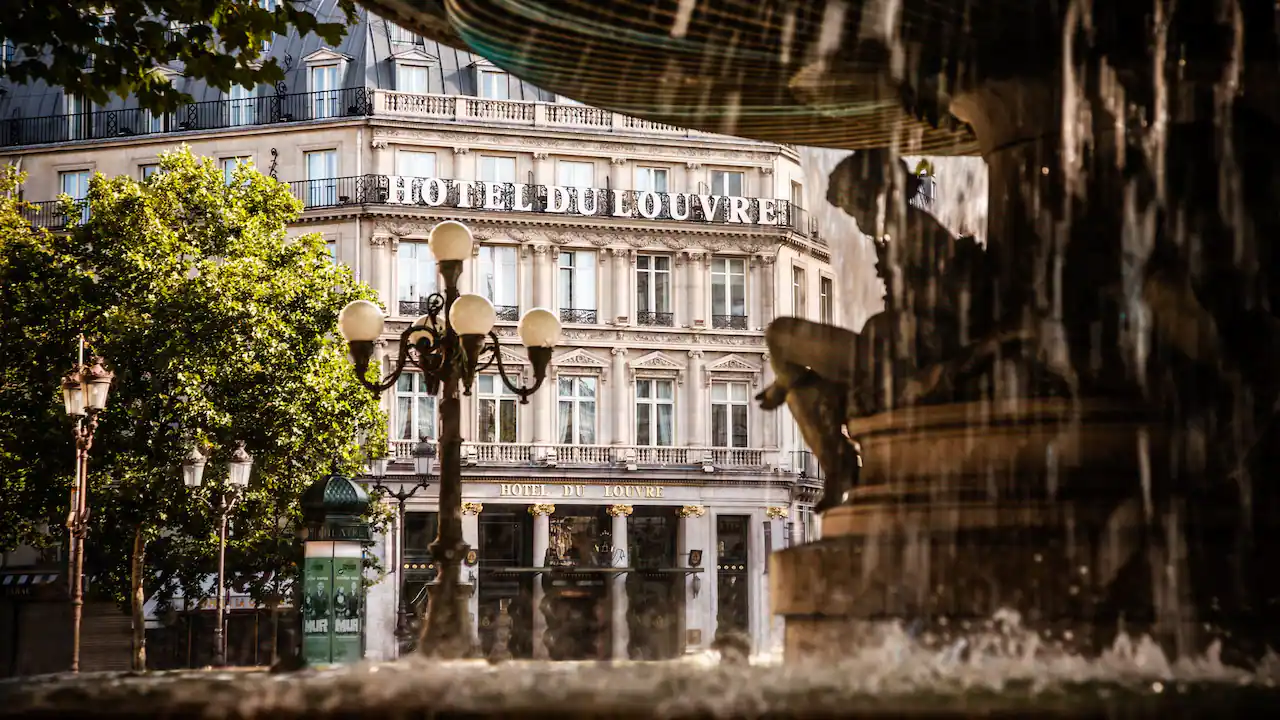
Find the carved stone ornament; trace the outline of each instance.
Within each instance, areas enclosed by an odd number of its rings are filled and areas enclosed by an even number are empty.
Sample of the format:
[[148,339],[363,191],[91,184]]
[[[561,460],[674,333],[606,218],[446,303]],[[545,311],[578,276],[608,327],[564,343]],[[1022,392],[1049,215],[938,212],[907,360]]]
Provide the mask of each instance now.
[[774,506],[772,507],[768,507],[766,513],[767,518],[774,520],[781,520],[786,519],[789,515],[789,511],[787,507]]
[[612,517],[620,517],[632,515],[634,509],[632,505],[618,504],[608,506],[607,513]]
[[388,143],[384,139],[380,138],[374,138],[370,144],[371,148],[376,150],[387,149]]
[[682,518],[699,518],[705,516],[706,512],[706,508],[704,506],[696,505],[685,505],[680,507],[677,511],[678,516]]
[[630,378],[633,382],[638,376],[662,378],[674,378],[678,384],[683,384],[686,367],[682,364],[674,360],[661,351],[652,351],[628,363]]
[[483,504],[479,502],[464,502],[461,507],[463,515],[479,515],[483,510]]
[[555,511],[555,505],[548,503],[541,503],[528,506],[528,510],[529,514],[535,517],[552,515]]

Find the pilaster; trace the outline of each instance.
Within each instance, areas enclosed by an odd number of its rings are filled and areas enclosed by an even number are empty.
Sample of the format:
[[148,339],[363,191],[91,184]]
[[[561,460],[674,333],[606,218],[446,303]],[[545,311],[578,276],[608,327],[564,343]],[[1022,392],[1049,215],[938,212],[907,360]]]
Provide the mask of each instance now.
[[[611,622],[611,653],[614,660],[628,660],[629,629],[627,621],[627,612],[628,602],[624,574],[619,573],[612,576],[610,582]],[[613,567],[624,568],[629,566],[628,517],[633,513],[633,506],[619,504],[608,506],[607,511],[612,518],[611,531],[613,548],[612,561]]]
[[[554,504],[535,504],[528,507],[528,512],[534,517],[533,553],[533,567],[544,567],[550,540],[549,529],[549,518],[555,511]],[[532,610],[533,624],[533,655],[535,659],[548,659],[548,651],[544,641],[547,627],[546,619],[543,609],[544,593],[540,577],[533,582],[533,606]]]
[[626,368],[628,349],[619,347],[611,349],[612,361],[611,378],[613,382],[612,442],[616,445],[625,445],[631,443],[629,418],[630,412],[630,390],[633,386]]
[[453,150],[453,177],[462,180],[476,180],[475,156],[470,153],[470,149],[465,147],[455,147]]
[[[684,590],[685,606],[683,626],[683,644],[686,653],[699,651],[707,647],[714,634],[712,603],[713,595],[707,572],[687,574],[684,578]],[[714,561],[708,530],[709,519],[706,507],[697,505],[684,505],[676,511],[679,517],[677,533],[677,562],[680,567],[691,568],[706,568],[709,556]]]
[[688,350],[689,361],[688,366],[689,382],[685,382],[685,401],[687,409],[687,423],[685,431],[689,447],[707,446],[704,415],[705,393],[705,386],[703,382],[704,368],[703,351],[699,349]]

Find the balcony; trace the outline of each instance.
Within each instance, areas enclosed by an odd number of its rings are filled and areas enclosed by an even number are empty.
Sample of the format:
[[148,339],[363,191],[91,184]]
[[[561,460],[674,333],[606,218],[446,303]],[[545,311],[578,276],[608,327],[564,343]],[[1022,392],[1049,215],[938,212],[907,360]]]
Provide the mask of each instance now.
[[110,139],[193,131],[265,125],[280,123],[368,116],[372,109],[369,90],[359,87],[307,93],[280,94],[193,103],[181,106],[171,113],[157,114],[138,108],[99,111],[28,118],[11,118],[0,122],[0,147]]
[[494,305],[497,321],[502,321],[517,322],[520,318],[519,307],[511,305]]
[[562,323],[587,324],[598,324],[598,311],[594,309],[561,308],[559,312],[559,318]]
[[636,316],[636,323],[641,326],[666,327],[672,327],[674,324],[674,313],[670,312],[661,312],[637,311]]
[[748,326],[748,319],[746,315],[712,315],[712,325],[713,329],[722,329],[747,330]]
[[[463,443],[463,462],[472,466],[588,467],[619,466],[627,469],[650,468],[693,469],[762,469],[767,467],[766,453],[763,449],[671,446],[536,444],[527,443]],[[392,440],[391,445],[392,458],[399,461],[410,461],[416,441]]]
[[409,93],[375,89],[373,93],[374,114],[380,116],[398,116],[415,119],[457,123],[488,123],[532,127],[547,127],[619,134],[642,134],[693,138],[697,137],[742,140],[729,136],[687,129],[633,117],[589,106],[530,101],[496,100],[462,96]]

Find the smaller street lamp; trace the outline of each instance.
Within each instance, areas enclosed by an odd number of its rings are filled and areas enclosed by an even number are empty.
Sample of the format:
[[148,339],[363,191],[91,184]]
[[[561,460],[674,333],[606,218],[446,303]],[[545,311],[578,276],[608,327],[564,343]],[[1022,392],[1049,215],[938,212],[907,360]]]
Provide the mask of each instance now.
[[415,475],[387,476],[388,459],[384,457],[371,461],[370,469],[375,481],[372,488],[397,501],[397,532],[396,559],[398,567],[396,591],[398,595],[395,632],[398,653],[405,653],[411,638],[410,612],[404,589],[404,527],[406,502],[417,494],[418,490],[426,490],[429,486],[430,473],[435,456],[435,448],[424,439],[415,444],[413,454]]
[[[227,462],[228,478],[221,492],[214,492],[212,501],[205,499],[217,514],[219,521],[219,535],[216,608],[216,619],[214,631],[214,665],[220,667],[226,665],[225,620],[225,558],[228,518],[240,496],[241,492],[248,486],[253,462],[252,456],[245,450],[243,441],[237,441],[236,447]],[[201,486],[208,458],[194,445],[182,462],[183,485],[194,490]]]
[[69,579],[72,602],[72,620],[73,644],[70,670],[74,673],[79,671],[81,629],[83,612],[84,584],[83,580],[84,546],[89,516],[88,499],[88,457],[98,422],[97,415],[105,409],[114,375],[105,368],[103,357],[93,357],[89,366],[84,365],[82,353],[81,360],[61,382],[65,411],[73,421],[72,436],[76,451],[76,479],[72,488],[66,525],[69,531],[71,551]]

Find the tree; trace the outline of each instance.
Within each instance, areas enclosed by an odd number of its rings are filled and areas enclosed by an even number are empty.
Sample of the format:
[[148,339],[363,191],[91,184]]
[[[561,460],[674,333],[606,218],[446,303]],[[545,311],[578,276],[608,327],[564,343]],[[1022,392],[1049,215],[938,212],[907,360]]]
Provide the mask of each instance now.
[[[323,22],[311,8],[315,5],[288,0],[114,0],[105,4],[94,0],[50,0],[46,2],[7,3],[0,17],[0,38],[7,39],[6,55],[13,56],[0,64],[0,75],[18,83],[41,81],[98,104],[107,102],[111,95],[136,96],[140,106],[155,111],[170,111],[193,98],[175,87],[157,68],[177,63],[185,77],[200,80],[225,92],[234,84],[250,88],[282,81],[284,74],[275,58],[263,58],[263,45],[276,36],[316,34],[333,46],[346,34],[345,22]],[[337,0],[337,7],[348,22],[355,20],[355,0]]]
[[[186,148],[163,157],[159,172],[145,181],[97,176],[91,181],[86,222],[68,205],[72,225],[66,236],[20,228],[10,201],[0,227],[15,234],[0,246],[0,281],[16,278],[0,305],[6,331],[20,332],[21,347],[41,350],[37,361],[6,357],[4,393],[18,395],[20,411],[0,414],[0,454],[28,495],[37,494],[31,473],[22,467],[69,469],[65,418],[56,418],[56,381],[77,332],[83,332],[116,374],[111,400],[99,423],[91,465],[93,509],[89,558],[100,590],[132,606],[138,664],[143,663],[143,604],[148,593],[205,595],[199,581],[212,570],[217,525],[214,513],[181,485],[180,461],[194,442],[211,450],[203,494],[227,475],[225,460],[237,441],[244,441],[255,459],[253,477],[232,523],[229,559],[256,557],[249,570],[279,578],[295,572],[289,552],[282,550],[280,517],[297,526],[300,490],[333,467],[353,468],[362,455],[355,438],[363,433],[374,448],[385,447],[385,418],[375,397],[357,383],[335,330],[338,311],[352,299],[375,297],[371,289],[354,281],[349,270],[332,262],[316,234],[288,240],[285,229],[302,208],[284,185],[241,165],[228,183],[210,159],[195,159]],[[66,502],[41,496],[43,517],[6,502],[0,527],[24,526],[29,537]],[[34,446],[23,438],[60,435],[63,440]],[[45,287],[53,289],[54,301],[41,296]]]

